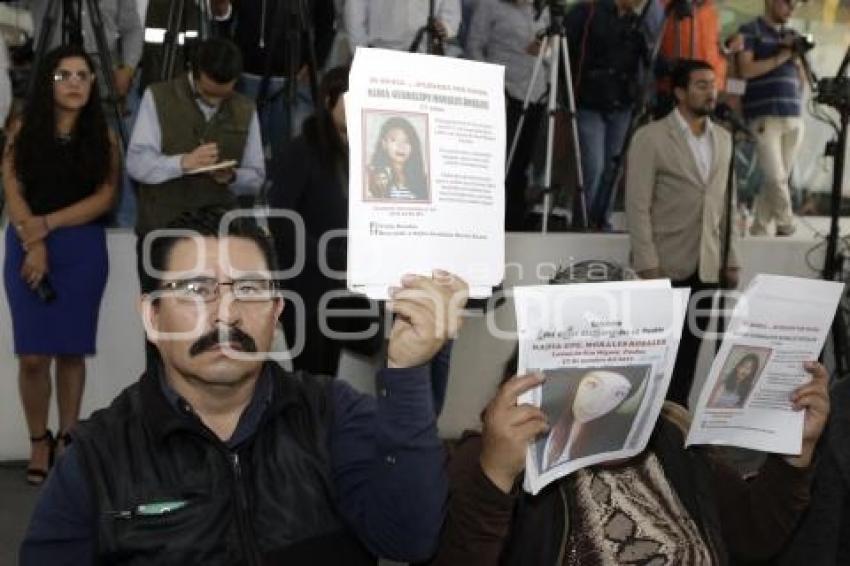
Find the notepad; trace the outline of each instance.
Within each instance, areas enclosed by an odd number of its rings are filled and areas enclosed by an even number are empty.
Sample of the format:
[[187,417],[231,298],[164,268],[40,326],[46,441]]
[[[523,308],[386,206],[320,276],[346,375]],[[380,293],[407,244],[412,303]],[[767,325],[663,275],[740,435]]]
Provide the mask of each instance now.
[[216,171],[224,169],[233,168],[239,163],[235,160],[227,160],[214,164],[194,169],[186,172],[187,175],[191,175],[209,172]]

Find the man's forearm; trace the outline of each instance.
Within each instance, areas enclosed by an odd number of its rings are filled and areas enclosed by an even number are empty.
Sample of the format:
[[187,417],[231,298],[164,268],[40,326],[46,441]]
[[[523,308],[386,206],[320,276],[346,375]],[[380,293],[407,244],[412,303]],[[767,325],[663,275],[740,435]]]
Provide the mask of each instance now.
[[429,566],[453,566],[460,564],[467,566],[491,566],[497,564],[509,534],[514,506],[518,495],[516,491],[505,493],[490,480],[483,471],[479,462],[481,451],[481,437],[477,435],[462,439],[452,456],[449,468],[451,492],[446,521],[435,557]]
[[792,58],[792,53],[788,50],[784,50],[772,57],[758,60],[750,58],[746,58],[739,61],[738,69],[741,77],[747,80],[760,77],[769,73],[783,65]]
[[436,419],[431,398],[430,368],[428,364],[414,368],[386,369],[379,372],[376,381],[378,399],[358,396],[346,386],[338,385],[335,420],[331,444],[335,482],[340,495],[341,511],[363,542],[373,553],[400,561],[418,562],[428,559],[436,545],[442,523],[447,490],[444,452],[437,435]]
[[135,148],[131,146],[128,150],[127,157],[127,171],[130,177],[140,183],[153,185],[163,183],[181,177],[184,173],[181,164],[182,155],[169,156],[144,148]]

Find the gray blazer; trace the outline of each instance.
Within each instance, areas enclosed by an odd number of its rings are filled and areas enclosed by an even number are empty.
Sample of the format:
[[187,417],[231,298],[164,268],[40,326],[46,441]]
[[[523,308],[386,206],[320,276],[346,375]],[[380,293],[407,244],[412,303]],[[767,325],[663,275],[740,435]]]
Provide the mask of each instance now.
[[[713,162],[708,182],[703,181],[693,154],[675,116],[672,112],[664,119],[649,124],[638,130],[632,141],[628,155],[626,185],[626,212],[631,244],[632,263],[635,271],[659,268],[662,276],[681,281],[697,273],[703,283],[718,283],[721,263],[725,200],[731,145],[730,133],[720,127],[713,127]],[[733,234],[729,263],[730,267],[738,267],[737,241]]]

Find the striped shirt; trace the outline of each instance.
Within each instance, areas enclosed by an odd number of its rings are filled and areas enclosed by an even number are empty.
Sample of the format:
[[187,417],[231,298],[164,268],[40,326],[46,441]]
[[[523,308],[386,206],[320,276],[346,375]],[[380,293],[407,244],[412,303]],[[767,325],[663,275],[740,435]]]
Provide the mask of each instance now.
[[[744,116],[749,120],[767,116],[792,117],[801,115],[802,85],[797,67],[793,58],[764,75],[749,79],[743,101]],[[740,31],[745,40],[745,50],[753,52],[755,61],[773,58],[780,52],[782,36],[781,32],[761,18],[741,26]]]

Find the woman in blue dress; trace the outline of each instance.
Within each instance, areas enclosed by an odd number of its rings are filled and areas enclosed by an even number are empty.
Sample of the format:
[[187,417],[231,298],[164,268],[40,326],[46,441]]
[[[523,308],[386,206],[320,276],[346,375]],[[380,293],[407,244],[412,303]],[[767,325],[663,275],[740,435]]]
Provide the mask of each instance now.
[[21,118],[13,121],[3,158],[3,182],[10,222],[6,232],[4,281],[13,322],[15,352],[19,359],[19,389],[31,440],[31,453],[26,480],[35,486],[45,480],[53,455],[54,439],[47,425],[52,386],[51,367],[55,366],[59,423],[58,446],[61,451],[68,439],[67,433],[78,419],[86,375],[85,357],[95,354],[98,314],[108,272],[104,217],[114,205],[119,166],[117,143],[107,127],[98,92],[92,59],[78,47],[64,46],[49,52],[37,70],[36,84]]

